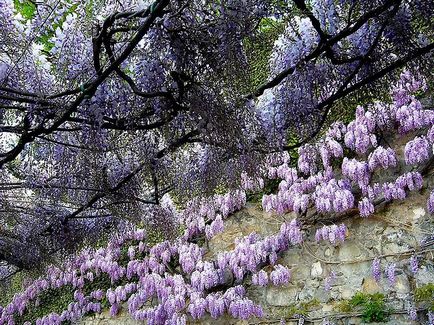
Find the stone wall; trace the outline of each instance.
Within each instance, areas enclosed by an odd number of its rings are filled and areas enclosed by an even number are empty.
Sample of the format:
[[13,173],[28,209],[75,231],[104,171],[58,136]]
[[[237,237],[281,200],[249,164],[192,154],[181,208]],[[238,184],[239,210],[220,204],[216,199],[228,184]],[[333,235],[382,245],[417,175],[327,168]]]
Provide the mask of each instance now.
[[[422,238],[434,233],[434,220],[426,211],[426,200],[429,193],[425,190],[420,193],[414,193],[405,201],[392,203],[376,214],[368,218],[354,217],[344,221],[349,231],[345,242],[337,246],[324,242],[316,244],[313,237],[316,228],[309,230],[304,244],[286,252],[279,258],[278,263],[289,266],[292,271],[292,278],[288,285],[281,287],[268,286],[264,288],[250,286],[250,278],[246,282],[248,296],[263,307],[266,317],[262,320],[252,320],[248,322],[225,318],[216,320],[210,319],[203,320],[199,324],[278,324],[283,317],[288,324],[298,324],[291,313],[303,303],[310,303],[309,311],[304,324],[322,324],[324,318],[328,318],[335,324],[362,324],[360,314],[338,312],[336,308],[340,301],[351,298],[357,291],[369,294],[380,292],[386,294],[387,306],[394,309],[387,324],[421,324],[409,321],[405,313],[415,288],[425,284],[434,282],[434,267],[432,251],[426,253],[424,262],[415,276],[410,272],[409,259],[414,249],[418,250]],[[206,258],[214,258],[219,251],[234,249],[234,239],[255,231],[262,235],[272,234],[278,231],[283,217],[263,212],[257,204],[249,204],[246,208],[225,220],[225,231],[212,239],[209,243]],[[378,285],[371,275],[371,263],[375,256],[380,256],[383,269],[385,265],[391,262],[396,262],[396,285],[390,288],[384,276]],[[116,318],[111,318],[105,313],[85,319],[80,323],[84,325],[139,324],[131,320],[124,311]],[[336,279],[332,284],[330,292],[324,289],[324,279],[333,271],[336,275]],[[292,215],[286,215],[286,219],[292,219]],[[433,184],[429,183],[427,188],[433,188]],[[433,182],[432,178],[427,182]]]

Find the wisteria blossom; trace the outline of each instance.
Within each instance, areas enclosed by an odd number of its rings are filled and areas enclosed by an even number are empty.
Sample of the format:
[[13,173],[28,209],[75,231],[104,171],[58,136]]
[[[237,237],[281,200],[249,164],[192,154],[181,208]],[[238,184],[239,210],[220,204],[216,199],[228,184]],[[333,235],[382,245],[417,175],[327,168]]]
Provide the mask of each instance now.
[[395,273],[396,265],[395,263],[391,263],[387,265],[385,269],[385,273],[387,277],[389,285],[392,286],[395,284],[396,280]]
[[371,269],[372,275],[376,282],[378,282],[380,281],[382,272],[381,271],[381,264],[380,259],[376,258],[375,258],[372,263]]
[[330,291],[331,287],[336,279],[336,275],[334,271],[331,271],[329,275],[325,278],[324,283],[324,287],[325,291]]
[[418,260],[416,255],[412,255],[410,259],[410,266],[411,270],[414,275],[418,272],[419,267],[418,264]]
[[344,242],[346,237],[347,229],[346,225],[345,224],[341,224],[339,225],[323,226],[323,227],[316,230],[315,236],[315,240],[318,242],[322,240],[329,241],[331,244],[336,245],[336,244]]
[[417,137],[407,143],[405,147],[405,159],[406,163],[410,165],[419,164],[422,162],[427,160],[432,153],[431,146],[426,137]]
[[290,279],[290,270],[286,267],[282,265],[275,265],[273,270],[270,274],[270,280],[272,284],[276,286],[283,285],[288,283]]
[[434,189],[432,192],[431,190],[429,197],[427,201],[427,209],[429,213],[434,214]]

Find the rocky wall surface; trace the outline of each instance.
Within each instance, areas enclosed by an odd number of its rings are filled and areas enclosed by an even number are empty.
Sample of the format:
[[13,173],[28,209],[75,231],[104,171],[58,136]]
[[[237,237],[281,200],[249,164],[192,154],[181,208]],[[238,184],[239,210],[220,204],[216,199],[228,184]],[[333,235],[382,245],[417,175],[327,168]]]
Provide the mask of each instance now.
[[[429,192],[426,190],[421,193],[414,193],[404,201],[391,203],[381,211],[368,218],[353,217],[343,221],[348,228],[347,237],[344,243],[335,246],[327,242],[316,243],[314,237],[316,226],[307,231],[307,236],[302,246],[291,248],[279,257],[278,263],[288,266],[292,272],[290,284],[279,287],[270,285],[266,287],[258,287],[250,285],[250,279],[246,280],[247,295],[263,307],[266,319],[243,321],[226,318],[202,320],[196,324],[249,324],[254,323],[267,324],[280,323],[280,319],[285,319],[287,324],[298,324],[297,313],[303,311],[306,319],[304,324],[323,324],[325,318],[336,324],[363,324],[361,313],[350,310],[342,313],[339,308],[343,302],[353,297],[356,292],[361,292],[366,294],[383,293],[390,315],[386,324],[424,324],[424,315],[420,313],[418,322],[410,321],[406,312],[412,302],[414,289],[428,283],[434,283],[434,267],[432,246],[418,256],[425,256],[417,274],[412,274],[408,260],[415,250],[420,251],[420,242],[434,233],[433,217],[426,212],[426,200]],[[207,259],[215,258],[218,252],[234,249],[234,239],[254,232],[263,235],[268,235],[277,232],[284,218],[273,214],[263,212],[257,204],[249,204],[246,208],[226,220],[224,232],[215,236],[208,244]],[[129,318],[125,308],[117,318],[110,318],[108,312],[83,319],[80,324],[85,325],[140,324]],[[396,282],[394,286],[390,286],[384,273],[379,284],[373,279],[371,269],[372,260],[379,256],[383,270],[388,263],[396,263]],[[325,280],[333,271],[335,275],[329,291],[325,289]],[[293,215],[285,215],[286,219],[291,220]],[[432,183],[427,187],[432,188]]]

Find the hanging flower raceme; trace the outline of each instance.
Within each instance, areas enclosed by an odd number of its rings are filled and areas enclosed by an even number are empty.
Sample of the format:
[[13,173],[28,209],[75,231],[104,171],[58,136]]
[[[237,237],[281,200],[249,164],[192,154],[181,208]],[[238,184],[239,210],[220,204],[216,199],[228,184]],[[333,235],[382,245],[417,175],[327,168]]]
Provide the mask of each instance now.
[[205,233],[208,240],[215,236],[217,234],[223,232],[224,228],[224,224],[221,215],[217,215],[217,216],[213,222],[205,227]]
[[406,194],[404,189],[395,183],[384,183],[382,188],[383,190],[384,198],[386,201],[397,200],[402,200],[406,198]]
[[252,283],[255,285],[260,286],[262,287],[267,285],[268,283],[268,273],[263,270],[262,270],[257,273],[254,273],[252,276]]
[[282,285],[288,283],[290,279],[290,272],[288,268],[282,265],[279,264],[274,266],[274,270],[270,273],[270,281],[276,286]]
[[377,141],[375,136],[373,133],[375,129],[375,120],[374,115],[370,112],[365,112],[364,108],[359,106],[356,110],[356,119],[348,124],[346,133],[344,139],[345,145],[349,148],[355,151],[359,154],[365,154],[370,147],[377,147]]
[[412,140],[407,143],[405,147],[405,160],[408,165],[414,165],[419,164],[429,159],[431,148],[427,138],[422,136],[423,137],[416,137]]
[[376,258],[373,261],[371,268],[372,272],[372,275],[376,282],[379,282],[381,278],[381,264],[380,259]]
[[394,263],[390,263],[390,264],[386,266],[385,272],[390,286],[392,286],[394,285],[396,281],[395,272],[396,264]]
[[368,198],[364,197],[360,202],[359,200],[358,209],[359,207],[360,216],[365,217],[367,217],[375,212],[375,208],[373,204]]
[[395,151],[391,148],[387,148],[386,150],[383,146],[379,146],[370,154],[368,158],[368,163],[369,169],[372,173],[377,168],[387,169],[391,167],[396,167],[397,163],[397,157]]
[[434,214],[434,190],[432,191],[431,192],[427,201],[427,209],[429,213]]
[[325,168],[330,165],[330,160],[332,157],[335,158],[342,157],[343,155],[343,149],[340,143],[338,142],[334,139],[330,137],[326,137],[324,141],[318,143],[317,145],[323,164],[324,168]]
[[402,175],[396,179],[395,183],[396,187],[398,187],[404,190],[407,189],[410,191],[420,190],[422,188],[423,184],[423,180],[422,175],[418,172],[409,172]]
[[331,271],[329,275],[328,275],[324,281],[324,290],[326,291],[330,291],[331,287],[336,279],[336,275],[334,271]]
[[413,274],[416,274],[418,271],[418,260],[416,255],[412,255],[410,259],[410,268]]
[[328,241],[332,244],[335,245],[339,243],[341,243],[345,241],[347,230],[347,228],[344,223],[339,225],[323,226],[323,227],[316,230],[315,237],[316,242],[318,242],[322,240]]
[[328,182],[318,185],[314,193],[315,205],[316,209],[320,212],[342,212],[352,208],[354,205],[354,197],[350,190],[341,187],[341,184],[334,179],[333,179]]
[[318,169],[317,162],[317,157],[318,153],[316,148],[313,145],[307,144],[299,148],[298,153],[299,156],[298,161],[298,169],[303,173],[307,175],[312,175],[316,173]]
[[342,163],[342,174],[347,177],[352,181],[356,183],[362,190],[366,189],[370,181],[371,177],[371,172],[370,174],[368,163],[354,159],[349,159],[345,157]]

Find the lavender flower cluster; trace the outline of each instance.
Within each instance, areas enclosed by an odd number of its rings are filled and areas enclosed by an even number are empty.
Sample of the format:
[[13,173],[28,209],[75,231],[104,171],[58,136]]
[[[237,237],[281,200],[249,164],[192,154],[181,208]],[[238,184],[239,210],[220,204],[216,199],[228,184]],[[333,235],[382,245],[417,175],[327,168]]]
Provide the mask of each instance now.
[[[188,227],[187,228],[184,233],[183,237],[184,241],[189,239],[206,230],[206,237],[209,239],[224,229],[222,219],[245,206],[246,202],[246,193],[242,190],[230,191],[224,195],[216,195],[205,198],[197,198],[188,202],[186,208],[180,213],[179,220]],[[210,226],[207,228],[207,221],[212,221]]]
[[358,205],[360,216],[364,217],[368,217],[368,216],[373,214],[375,210],[375,208],[373,204],[368,198],[364,197],[361,201],[359,201]]
[[[405,199],[407,191],[419,190],[423,184],[422,176],[418,173],[407,173],[399,177],[394,181],[381,184],[371,184],[373,173],[380,169],[394,168],[399,164],[396,152],[391,148],[387,148],[378,145],[375,132],[379,130],[384,131],[394,131],[396,127],[401,134],[431,126],[426,136],[416,137],[407,144],[405,150],[405,162],[411,165],[424,163],[431,156],[434,143],[434,111],[423,109],[420,103],[412,94],[425,86],[424,82],[417,81],[410,73],[404,71],[399,82],[392,90],[393,104],[377,103],[367,109],[359,106],[356,111],[356,118],[346,126],[339,121],[331,125],[324,138],[315,144],[307,144],[299,148],[298,170],[289,167],[286,161],[279,166],[269,167],[268,174],[274,178],[281,178],[278,194],[264,195],[262,203],[265,212],[275,211],[279,214],[293,211],[299,214],[304,214],[310,206],[314,206],[319,213],[343,212],[354,207],[354,199],[353,192],[358,192],[354,185],[361,190],[363,196],[357,205],[362,216],[366,217],[374,213],[374,200],[382,196],[387,200]],[[355,158],[343,157],[344,146],[359,155],[368,155],[366,162]],[[331,159],[342,158],[341,170],[342,178],[338,179]],[[433,212],[433,204],[428,200],[428,210]]]
[[220,270],[230,269],[237,280],[241,280],[248,272],[256,273],[258,266],[269,263],[273,265],[276,263],[279,253],[288,249],[292,245],[296,245],[301,243],[303,239],[302,234],[296,219],[290,222],[282,224],[279,233],[267,237],[261,240],[257,234],[253,233],[243,238],[236,240],[236,246],[234,250],[230,252],[220,252],[217,257],[217,264]]
[[372,275],[376,282],[379,282],[381,278],[381,263],[379,258],[375,258],[373,261],[371,268],[372,272]]
[[396,280],[395,273],[396,265],[395,263],[391,263],[387,265],[385,271],[388,281],[389,285],[392,286],[395,284]]
[[263,179],[258,177],[258,178],[249,177],[247,174],[248,173],[243,172],[241,175],[241,185],[244,190],[249,191],[258,191],[264,188],[264,181]]
[[365,154],[370,147],[377,147],[377,141],[376,137],[373,132],[374,132],[376,124],[375,117],[373,113],[369,111],[365,112],[364,108],[359,106],[356,110],[356,116],[355,120],[349,123],[347,127],[347,131],[344,137],[344,141],[346,146],[354,151],[359,154]]
[[343,212],[350,209],[354,206],[354,197],[350,190],[346,188],[345,184],[339,183],[334,179],[332,179],[326,183],[321,184],[316,186],[315,192],[313,193],[313,197],[315,204],[315,206],[318,212]]
[[[36,280],[22,292],[15,295],[11,303],[4,308],[0,308],[0,323],[13,324],[15,317],[23,315],[28,306],[47,290],[70,286],[75,289],[74,299],[62,313],[51,313],[37,320],[36,325],[59,324],[64,321],[76,321],[88,313],[100,313],[102,308],[101,301],[106,298],[110,305],[110,313],[113,317],[119,312],[122,304],[126,303],[130,314],[135,320],[146,320],[148,324],[186,324],[186,311],[194,319],[198,319],[208,313],[215,319],[227,312],[234,318],[247,319],[253,316],[262,317],[262,309],[245,296],[245,289],[241,286],[231,287],[227,291],[207,294],[207,290],[224,283],[226,272],[232,272],[235,279],[242,280],[250,271],[253,275],[253,282],[262,286],[268,284],[268,275],[263,271],[257,272],[258,268],[269,263],[276,266],[270,275],[270,281],[275,285],[281,285],[289,281],[290,273],[286,267],[275,264],[279,253],[302,241],[302,234],[296,219],[288,223],[283,223],[278,234],[262,238],[254,233],[237,240],[234,251],[220,253],[215,261],[203,261],[204,250],[196,244],[188,242],[186,235],[174,241],[164,241],[149,248],[145,243],[145,233],[143,229],[136,229],[113,237],[106,248],[95,250],[85,250],[61,269],[56,267],[49,268],[46,276]],[[241,207],[244,201],[241,193],[237,191],[238,196],[221,196],[213,199],[208,206],[203,200],[201,205],[189,204],[189,208],[195,207],[202,216],[216,216],[208,228],[201,227],[201,233],[221,228],[223,221],[221,215],[209,211],[211,205],[219,211],[226,209],[233,211]],[[84,289],[86,283],[94,281],[103,274],[109,277],[114,287],[107,290],[98,289],[85,296]],[[177,260],[183,273],[191,276],[171,273],[168,264]],[[121,263],[121,248],[128,243],[127,251],[128,263]],[[152,299],[158,303],[150,308],[147,302]],[[125,285],[117,285],[122,280]]]
[[368,164],[370,172],[372,172],[378,168],[387,169],[391,167],[396,167],[398,162],[397,157],[395,151],[391,148],[387,148],[387,149],[381,146],[378,146],[374,151],[369,154],[368,160]]
[[430,193],[427,203],[427,210],[430,212],[428,213],[434,214],[434,190]]
[[339,225],[334,225],[328,226],[326,225],[316,230],[315,237],[316,242],[318,242],[322,240],[328,241],[332,244],[335,245],[339,243],[341,243],[345,241],[347,230],[347,228],[344,223]]
[[273,270],[270,275],[270,281],[276,286],[282,285],[288,283],[290,278],[290,272],[288,268],[282,265],[275,265]]
[[324,290],[326,291],[330,291],[331,289],[331,287],[336,279],[336,275],[334,271],[331,271],[329,275],[325,278],[324,283]]
[[415,165],[428,160],[430,155],[431,147],[427,138],[423,136],[421,137],[416,137],[412,140],[407,143],[405,147],[405,160],[408,165]]

